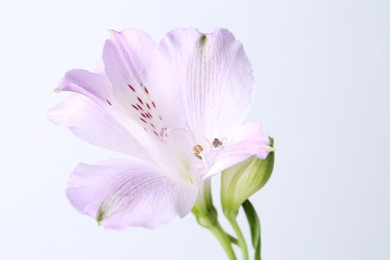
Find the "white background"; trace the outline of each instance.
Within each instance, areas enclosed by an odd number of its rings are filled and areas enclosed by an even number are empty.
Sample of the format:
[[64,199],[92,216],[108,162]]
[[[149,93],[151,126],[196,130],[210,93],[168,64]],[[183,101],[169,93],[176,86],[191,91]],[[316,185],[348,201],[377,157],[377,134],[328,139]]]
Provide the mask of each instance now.
[[101,160],[125,156],[95,147],[74,136],[68,130],[48,123],[45,110],[68,96],[49,93],[67,70],[74,68],[94,69],[110,27],[117,30],[129,27],[142,29],[158,40],[168,31],[178,27],[193,26],[207,33],[218,27],[228,27],[243,43],[255,71],[257,94],[248,121],[262,121],[267,133],[274,136],[277,150],[275,172],[268,184],[252,198],[262,220],[263,260],[317,259],[390,259],[390,1],[354,1],[350,0],[306,1],[287,0],[283,1],[210,1],[205,0],[123,1],[0,1],[0,118],[1,122],[0,229],[0,259],[53,259],[57,260],[110,259],[225,259],[225,255],[214,237],[197,225],[192,214],[154,230],[131,228],[118,232],[97,227],[93,220],[76,212],[69,204],[64,194],[68,175],[78,162],[94,163]]

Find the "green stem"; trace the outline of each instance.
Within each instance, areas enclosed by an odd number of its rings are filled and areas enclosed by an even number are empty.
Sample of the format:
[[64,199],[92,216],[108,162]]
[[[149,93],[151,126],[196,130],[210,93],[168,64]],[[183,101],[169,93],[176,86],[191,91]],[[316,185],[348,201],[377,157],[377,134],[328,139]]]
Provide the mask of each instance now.
[[247,260],[249,259],[248,254],[248,250],[246,242],[243,234],[236,220],[236,216],[230,216],[232,217],[228,217],[228,219],[234,230],[237,236],[238,242],[239,247],[240,247],[242,252],[243,260]]
[[223,248],[225,252],[228,256],[230,260],[235,260],[237,259],[233,250],[229,236],[226,234],[218,222],[213,225],[214,226],[208,227],[208,230],[210,230],[218,240]]
[[226,253],[230,260],[237,260],[236,256],[231,244],[235,241],[233,237],[231,237],[223,230],[218,221],[218,215],[217,211],[213,205],[212,199],[211,188],[211,180],[209,179],[204,181],[199,190],[198,196],[194,206],[192,209],[192,213],[194,214],[199,225],[207,229],[214,234],[214,235],[218,240]]

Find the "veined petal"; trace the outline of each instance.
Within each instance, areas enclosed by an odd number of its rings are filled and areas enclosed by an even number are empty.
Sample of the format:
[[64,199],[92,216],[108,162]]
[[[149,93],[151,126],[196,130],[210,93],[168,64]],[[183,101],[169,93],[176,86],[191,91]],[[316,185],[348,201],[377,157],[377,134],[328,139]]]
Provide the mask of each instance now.
[[[112,120],[117,122],[125,128],[131,138],[137,139],[143,148],[153,159],[158,160],[157,158],[161,156],[158,149],[156,149],[156,144],[154,136],[153,137],[154,132],[147,128],[148,121],[140,116],[134,114],[134,108],[129,104],[129,108],[125,108],[113,94],[113,88],[107,77],[103,74],[94,73],[83,70],[72,70],[67,72],[56,90],[59,91],[69,91],[81,94],[87,97],[101,107],[100,113],[107,113],[107,117],[112,117]],[[163,127],[160,127],[158,133],[160,134]],[[138,157],[136,154],[132,153],[131,155]],[[87,137],[88,132],[85,132],[85,137]],[[93,106],[89,103],[89,107]],[[77,113],[75,109],[73,113]]]
[[116,92],[126,92],[130,89],[129,84],[136,89],[134,90],[140,90],[144,91],[143,87],[139,84],[145,83],[148,68],[150,67],[151,61],[156,47],[156,43],[149,35],[142,31],[133,29],[125,29],[120,32],[113,31],[111,37],[106,42],[104,47],[103,56],[106,74],[114,86]]
[[219,150],[215,150],[213,155],[212,151],[210,154],[211,165],[205,177],[206,178],[218,173],[252,156],[262,159],[266,158],[270,150],[270,144],[269,137],[265,135],[259,123],[247,123],[240,127],[229,137],[224,140]]
[[113,32],[111,38],[107,40],[104,47],[103,58],[105,66],[105,72],[111,83],[113,95],[119,106],[135,121],[139,123],[152,138],[157,139],[157,145],[166,140],[168,130],[174,127],[177,128],[177,124],[172,125],[167,123],[165,116],[162,116],[159,104],[159,98],[154,94],[155,86],[149,84],[149,72],[156,49],[157,44],[153,41],[149,35],[141,31],[132,29],[126,29],[121,32]]
[[167,34],[158,47],[158,57],[150,75],[153,85],[158,85],[158,94],[165,103],[164,107],[170,107],[173,114],[177,113],[186,123],[198,142],[206,138],[227,136],[233,128],[238,127],[247,114],[251,103],[253,91],[253,79],[251,65],[240,42],[226,29],[218,29],[209,34],[203,34],[195,29],[179,29]]
[[156,44],[150,36],[144,32],[132,29],[126,29],[121,32],[113,32],[111,38],[107,40],[104,47],[103,56],[105,67],[105,72],[112,85],[113,95],[118,102],[127,113],[140,123],[145,125],[148,130],[151,124],[155,126],[159,130],[166,126],[161,126],[160,115],[156,107],[156,101],[152,98],[150,85],[148,85],[147,76],[148,70],[150,66],[152,58],[156,48]]
[[108,149],[128,154],[147,161],[151,161],[150,157],[145,151],[143,146],[138,143],[142,140],[134,138],[125,127],[119,122],[109,113],[89,98],[79,94],[73,94],[68,100],[52,108],[48,112],[49,121],[59,125],[69,127],[74,134],[91,143],[102,147]]
[[150,147],[150,151],[152,154],[155,149],[154,139],[159,138],[166,133],[167,129],[166,125],[162,122],[161,117],[156,108],[156,104],[151,98],[146,87],[142,83],[149,63],[151,54],[155,49],[155,43],[147,34],[140,31],[127,29],[121,32],[113,32],[111,38],[106,41],[103,53],[103,60],[104,64],[98,64],[97,68],[100,72],[103,68],[104,73],[100,74],[78,69],[67,72],[55,91],[69,91],[79,93],[88,97],[110,113],[114,117],[118,120],[123,122],[131,131],[134,136],[140,137],[144,140],[149,139],[148,141],[141,141]]
[[108,103],[107,100],[110,101],[111,95],[111,85],[107,77],[103,74],[99,74],[80,69],[73,69],[75,70],[68,71],[60,82],[58,86],[55,90],[56,92],[63,91],[69,91],[82,94],[88,97],[97,102],[103,102]]
[[196,199],[197,193],[197,189],[193,186],[186,185],[175,181],[167,177],[157,170],[146,165],[135,161],[112,160],[93,165],[80,164],[71,175],[68,187],[66,193],[71,203],[80,213],[88,215],[96,219],[106,228],[121,229],[130,226],[140,226],[148,228],[154,228],[162,224],[167,222],[177,215],[184,217],[191,209]]

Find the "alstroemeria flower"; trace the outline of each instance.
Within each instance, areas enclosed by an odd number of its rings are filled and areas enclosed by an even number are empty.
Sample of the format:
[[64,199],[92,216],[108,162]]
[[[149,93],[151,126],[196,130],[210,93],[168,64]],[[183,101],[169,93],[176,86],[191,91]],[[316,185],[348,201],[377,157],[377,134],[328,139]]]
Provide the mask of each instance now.
[[83,70],[70,70],[64,77],[56,90],[74,92],[70,99],[49,111],[49,119],[57,124],[69,127],[73,133],[93,144],[132,156],[134,160],[111,160],[93,165],[79,164],[71,175],[66,193],[71,203],[79,212],[95,218],[105,227],[119,229],[129,226],[140,226],[152,228],[168,221],[178,214],[181,218],[189,213],[197,197],[198,189],[204,180],[252,156],[264,159],[267,155],[269,142],[258,123],[240,125],[249,110],[253,94],[253,79],[251,66],[242,46],[228,30],[218,29],[209,34],[203,34],[194,29],[179,29],[167,34],[159,44],[143,31],[128,29],[121,32],[114,32],[103,48],[103,65],[94,73]]

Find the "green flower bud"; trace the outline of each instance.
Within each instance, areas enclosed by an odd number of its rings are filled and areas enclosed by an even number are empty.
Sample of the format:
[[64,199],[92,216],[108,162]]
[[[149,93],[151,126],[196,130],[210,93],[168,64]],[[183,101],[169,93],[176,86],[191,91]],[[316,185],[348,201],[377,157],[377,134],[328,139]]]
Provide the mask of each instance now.
[[[229,168],[222,172],[221,181],[221,201],[223,210],[225,215],[235,217],[238,213],[240,207],[251,195],[255,193],[263,187],[269,179],[272,173],[274,162],[274,153],[272,150],[264,160],[262,160],[256,157],[251,157],[244,161]],[[273,147],[273,140],[270,136],[270,146]]]

